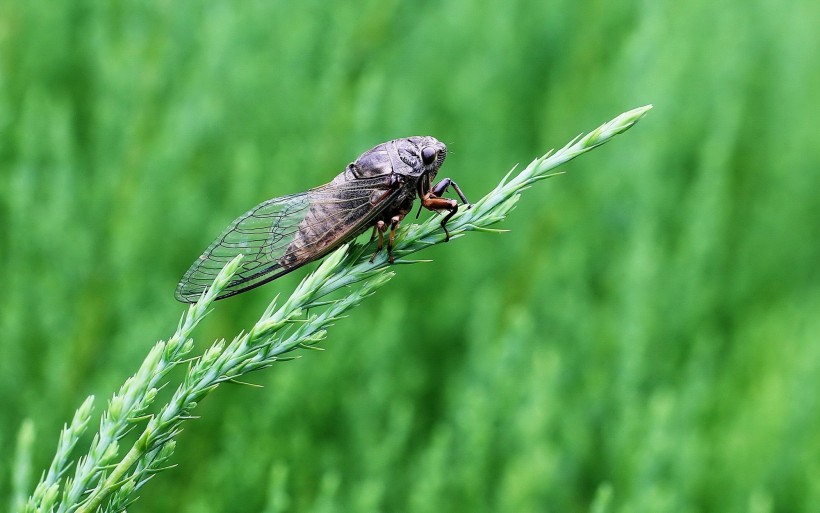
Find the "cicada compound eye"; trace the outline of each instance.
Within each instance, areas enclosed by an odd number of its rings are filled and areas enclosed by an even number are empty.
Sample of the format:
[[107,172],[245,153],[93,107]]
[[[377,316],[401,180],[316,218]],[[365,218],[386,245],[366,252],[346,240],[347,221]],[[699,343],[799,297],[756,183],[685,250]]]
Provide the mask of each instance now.
[[424,165],[431,165],[435,161],[437,153],[435,149],[430,147],[423,148],[421,153],[422,161]]

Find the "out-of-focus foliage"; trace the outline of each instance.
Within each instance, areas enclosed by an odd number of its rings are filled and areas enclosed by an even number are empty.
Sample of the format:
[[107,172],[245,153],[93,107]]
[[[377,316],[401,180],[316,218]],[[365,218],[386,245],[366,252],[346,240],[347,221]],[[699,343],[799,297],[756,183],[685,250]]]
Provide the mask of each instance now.
[[[535,186],[505,223],[508,235],[473,234],[420,255],[434,263],[397,269],[400,275],[331,331],[325,351],[256,374],[264,389],[225,386],[203,403],[177,444],[177,468],[150,482],[131,511],[811,511],[820,501],[820,136],[816,123],[820,101],[820,3],[805,1],[518,2],[453,0],[442,2],[209,2],[0,1],[0,455],[0,505],[13,501],[15,439],[26,417],[36,425],[31,469],[46,468],[60,428],[89,393],[98,396],[98,410],[156,340],[171,335],[183,308],[172,297],[177,278],[232,218],[264,199],[322,184],[365,149],[393,137],[429,133],[448,143],[450,152],[441,174],[456,179],[469,196],[482,196],[514,163],[527,161],[630,108],[652,102],[656,107],[637,129],[563,168],[569,174]],[[290,291],[303,271],[219,304],[196,334],[200,346],[248,327],[276,293]]]

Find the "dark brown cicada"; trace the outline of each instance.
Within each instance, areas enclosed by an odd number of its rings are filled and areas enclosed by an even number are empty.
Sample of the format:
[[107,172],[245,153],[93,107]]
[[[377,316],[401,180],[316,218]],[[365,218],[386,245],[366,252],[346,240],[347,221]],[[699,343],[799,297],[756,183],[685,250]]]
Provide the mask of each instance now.
[[424,208],[445,213],[441,225],[449,240],[446,224],[459,208],[456,200],[441,197],[451,185],[462,201],[470,205],[455,182],[446,177],[433,187],[433,181],[446,156],[446,146],[432,136],[415,136],[383,143],[364,153],[329,183],[305,192],[271,199],[262,203],[233,221],[193,264],[178,284],[175,295],[181,302],[195,302],[214,279],[224,265],[240,253],[244,255],[239,270],[217,299],[232,296],[264,284],[324,256],[344,243],[350,241],[372,226],[378,241],[378,248],[371,261],[384,246],[385,233],[389,227],[387,249],[389,261],[393,261],[392,249],[395,231],[401,221],[412,208],[414,200],[418,195]]

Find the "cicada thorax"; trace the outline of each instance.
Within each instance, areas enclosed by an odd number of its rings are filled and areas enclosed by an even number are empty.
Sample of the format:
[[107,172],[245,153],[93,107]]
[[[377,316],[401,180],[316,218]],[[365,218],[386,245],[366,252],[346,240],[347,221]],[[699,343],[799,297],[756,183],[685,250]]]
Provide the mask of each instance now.
[[[350,177],[361,178],[366,178],[391,174],[396,174],[410,177],[419,176],[424,173],[424,167],[418,157],[418,152],[415,144],[408,139],[390,141],[379,145],[361,155],[357,160],[349,165],[346,171]],[[337,176],[337,180],[345,174]]]

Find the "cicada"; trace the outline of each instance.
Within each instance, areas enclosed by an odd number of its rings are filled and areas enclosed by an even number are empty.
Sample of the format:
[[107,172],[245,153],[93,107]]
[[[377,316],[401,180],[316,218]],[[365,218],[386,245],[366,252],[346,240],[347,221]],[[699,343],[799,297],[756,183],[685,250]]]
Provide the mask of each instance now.
[[245,255],[239,269],[217,299],[233,296],[271,281],[322,257],[341,245],[354,239],[372,227],[378,246],[370,261],[384,248],[386,233],[388,261],[392,263],[395,232],[403,218],[412,210],[415,199],[420,197],[421,207],[442,213],[441,227],[449,241],[446,224],[458,210],[458,201],[443,197],[449,186],[453,188],[461,201],[469,207],[469,203],[458,185],[448,177],[433,185],[434,180],[448,153],[445,144],[430,136],[414,136],[383,143],[362,154],[329,183],[300,193],[274,198],[261,203],[233,221],[191,266],[178,284],[175,295],[179,301],[191,303],[196,301],[226,263],[239,254]]

